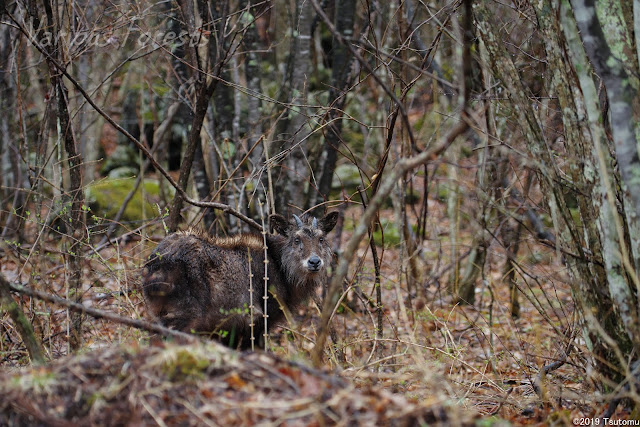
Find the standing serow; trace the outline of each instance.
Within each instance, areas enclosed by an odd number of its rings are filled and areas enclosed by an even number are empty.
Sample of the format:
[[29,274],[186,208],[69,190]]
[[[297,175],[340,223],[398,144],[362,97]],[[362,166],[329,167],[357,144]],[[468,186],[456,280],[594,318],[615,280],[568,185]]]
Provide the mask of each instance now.
[[[253,315],[253,334],[256,346],[264,334],[265,254],[263,236],[259,234],[242,234],[225,238],[216,238],[193,232],[178,232],[167,237],[157,246],[144,268],[142,282],[144,298],[151,313],[164,325],[181,331],[202,334],[215,338],[232,347],[251,348],[251,311]],[[327,267],[330,263],[332,252],[326,236],[334,227],[338,218],[338,212],[332,212],[319,219],[308,217],[301,219],[294,215],[294,221],[290,222],[280,215],[270,216],[272,228],[279,234],[266,234],[268,279],[267,322],[269,329],[283,321],[285,316],[279,304],[292,311],[327,281]]]

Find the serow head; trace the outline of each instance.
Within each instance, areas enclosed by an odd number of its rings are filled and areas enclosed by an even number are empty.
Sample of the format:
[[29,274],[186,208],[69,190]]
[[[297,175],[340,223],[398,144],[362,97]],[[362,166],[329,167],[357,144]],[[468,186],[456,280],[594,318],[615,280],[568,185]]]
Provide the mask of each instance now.
[[334,228],[338,218],[338,212],[331,212],[319,219],[307,216],[301,218],[294,214],[291,222],[279,215],[272,215],[270,219],[272,228],[288,240],[283,250],[283,257],[282,262],[289,271],[294,271],[299,274],[306,275],[317,273],[323,271],[326,264],[331,259],[331,248],[326,238],[327,234]]

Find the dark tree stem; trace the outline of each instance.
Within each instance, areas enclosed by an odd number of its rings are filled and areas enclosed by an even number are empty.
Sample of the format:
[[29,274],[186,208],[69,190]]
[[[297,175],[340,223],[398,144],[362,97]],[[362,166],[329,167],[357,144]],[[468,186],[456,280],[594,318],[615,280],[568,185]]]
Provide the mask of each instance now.
[[166,337],[174,337],[179,338],[187,342],[198,342],[197,338],[191,335],[176,330],[170,329],[158,324],[122,316],[109,312],[89,307],[83,305],[63,298],[30,288],[19,285],[9,283],[5,281],[2,286],[8,285],[12,291],[48,302],[68,309],[74,312],[86,314],[97,319],[103,319],[139,329],[159,334]]
[[213,91],[213,85],[207,85],[204,81],[197,85],[196,105],[193,119],[188,139],[188,144],[183,157],[177,184],[179,188],[183,190],[182,192],[177,192],[170,210],[168,221],[168,227],[170,232],[176,231],[180,222],[181,216],[181,211],[185,198],[183,192],[186,190],[194,158],[199,144],[201,144],[200,133],[207,110],[209,100]]
[[[55,95],[59,125],[61,131],[68,162],[70,180],[69,185],[69,195],[71,200],[70,213],[63,216],[65,222],[70,243],[67,253],[69,269],[68,292],[70,297],[77,302],[82,301],[82,273],[83,261],[81,255],[81,247],[86,239],[86,226],[84,210],[84,197],[82,179],[82,158],[77,148],[68,108],[67,89],[59,71],[64,67],[59,65],[66,62],[58,45],[58,33],[57,22],[54,18],[53,6],[49,1],[45,0],[43,4],[49,30],[53,33],[52,38],[55,42],[48,46],[46,56],[52,90]],[[71,348],[75,350],[79,349],[82,343],[82,313],[75,313],[71,316],[70,343]],[[40,27],[40,15],[37,5],[31,0],[28,9],[36,29]]]
[[0,272],[0,312],[7,312],[13,321],[15,326],[23,341],[33,363],[40,365],[45,364],[45,360],[41,346],[36,337],[32,326],[18,305],[13,299],[11,295],[11,285],[4,276]]
[[[343,111],[346,101],[345,91],[349,84],[349,78],[352,61],[352,57],[345,45],[340,43],[334,35],[333,40],[332,71],[331,84],[329,92],[329,110],[326,116],[327,131],[325,135],[324,153],[326,157],[318,187],[318,195],[311,207],[322,200],[328,199],[337,160],[338,148],[342,142],[342,123]],[[355,0],[336,0],[335,5],[335,30],[350,44],[354,31]]]
[[603,80],[606,87],[610,107],[611,125],[619,167],[624,183],[628,187],[636,215],[640,217],[640,160],[635,130],[637,119],[633,114],[634,103],[637,103],[637,92],[631,85],[629,76],[621,59],[614,56],[606,40],[595,9],[595,0],[572,0],[577,24],[581,34],[585,50],[591,61],[596,72]]
[[429,162],[432,157],[439,155],[448,148],[455,139],[467,130],[468,124],[464,119],[456,123],[442,139],[418,155],[400,160],[389,174],[382,180],[378,190],[369,203],[355,229],[351,238],[344,249],[324,300],[318,335],[315,345],[311,352],[312,360],[315,366],[320,366],[322,362],[322,356],[328,333],[332,313],[339,299],[343,281],[348,272],[348,267],[362,239],[369,229],[370,224],[380,208],[384,199],[392,190],[402,176],[407,172]]
[[[13,15],[8,14],[12,22],[19,28],[21,32],[27,36],[36,49],[42,53],[57,69],[61,75],[65,76],[92,107],[113,127],[130,141],[150,160],[151,164],[176,190],[182,197],[185,202],[198,207],[217,209],[230,214],[240,219],[256,230],[261,231],[262,227],[257,222],[227,205],[222,203],[200,201],[190,198],[185,191],[173,178],[155,159],[147,147],[120,125],[115,120],[93,101],[91,97],[72,75],[41,46],[34,38],[30,37],[28,32]],[[217,77],[209,75],[212,78],[217,81]]]

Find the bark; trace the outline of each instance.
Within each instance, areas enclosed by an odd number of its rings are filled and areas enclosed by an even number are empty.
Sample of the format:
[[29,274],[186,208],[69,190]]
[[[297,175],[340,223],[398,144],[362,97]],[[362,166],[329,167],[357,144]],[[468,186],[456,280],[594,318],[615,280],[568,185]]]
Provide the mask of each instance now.
[[640,67],[640,0],[633,0],[633,33],[635,37],[636,53],[636,58],[638,62],[638,66]]
[[[333,41],[331,86],[329,92],[329,109],[324,122],[326,126],[325,143],[323,148],[324,160],[322,172],[317,191],[317,196],[312,199],[312,205],[328,200],[337,160],[338,148],[342,142],[342,123],[343,111],[346,101],[346,91],[350,82],[349,78],[352,62],[352,57],[346,46],[338,41],[336,36],[333,36]],[[347,43],[351,43],[354,31],[355,0],[335,0],[335,29]]]
[[[44,1],[43,5],[48,28],[52,33],[53,42],[46,48],[48,52],[47,59],[51,89],[57,110],[59,137],[63,142],[67,157],[69,180],[68,192],[69,210],[62,215],[66,225],[68,245],[66,252],[68,267],[67,275],[68,279],[68,293],[70,298],[77,302],[82,301],[82,283],[83,271],[82,247],[86,239],[86,229],[82,173],[83,166],[82,157],[78,151],[69,113],[67,93],[67,89],[61,75],[58,70],[58,64],[67,62],[63,55],[63,49],[58,45],[60,24],[54,17],[55,12],[51,3]],[[70,345],[73,350],[81,348],[83,331],[82,326],[83,319],[82,314],[73,312],[71,316],[70,339]],[[40,28],[40,15],[37,5],[31,0],[28,10],[35,28]]]
[[[503,276],[509,287],[510,297],[510,313],[513,318],[520,318],[519,290],[517,285],[516,272],[517,265],[516,261],[519,249],[523,226],[522,222],[518,222],[514,229],[505,224],[502,228],[501,235],[502,241],[506,251],[506,259],[503,272]],[[526,176],[524,187],[525,197],[527,197],[532,181],[532,174],[530,173]],[[501,170],[498,174],[497,179],[502,179],[505,183],[507,175],[506,171],[507,167],[502,166],[497,170]],[[507,189],[509,185],[502,185],[500,189],[500,199],[504,202],[504,192],[502,191]],[[506,221],[503,215],[498,215],[499,222]],[[522,206],[525,200],[522,200],[518,203]]]
[[247,95],[246,145],[249,150],[253,150],[250,155],[248,165],[253,188],[252,194],[264,193],[264,188],[268,187],[266,176],[262,171],[262,167],[265,163],[263,143],[259,141],[263,134],[263,104],[261,100],[262,88],[261,55],[257,52],[265,48],[258,34],[256,20],[260,18],[268,20],[270,12],[266,11],[266,17],[261,17],[264,13],[259,6],[251,7],[250,1],[242,0],[240,6],[247,9],[253,13],[244,12],[243,17],[243,22],[246,26],[242,43],[245,52],[244,69],[247,91]]
[[[214,41],[224,33],[214,26],[214,9],[217,5],[199,3],[199,10],[200,16],[196,16],[193,3],[189,1],[184,1],[180,3],[183,17],[186,23],[188,34],[197,34],[196,22],[199,18],[203,26],[203,33],[208,31],[210,35],[206,45],[206,56],[202,58],[197,46],[191,46],[191,50],[184,55],[190,63],[193,74],[195,100],[192,109],[192,116],[191,127],[189,131],[187,145],[183,156],[177,185],[186,192],[194,160],[200,148],[201,140],[200,134],[210,99],[216,88],[217,80],[208,77],[208,73],[219,74],[222,64],[219,60],[219,48]],[[182,192],[178,191],[171,206],[167,224],[170,232],[176,231],[181,219],[181,211],[185,198]],[[223,25],[225,20],[221,19],[219,25]],[[198,177],[203,178],[202,172]]]
[[[180,131],[163,140],[156,140],[155,137],[153,142],[154,146],[160,144],[162,148],[158,150],[157,157],[159,163],[169,170],[173,169],[175,152],[180,157],[183,147],[187,138],[187,131],[192,108],[188,101],[190,98],[190,88],[192,84],[189,80],[189,59],[187,56],[187,47],[190,47],[185,43],[178,43],[172,47],[171,64],[173,72],[173,77],[176,87],[176,94],[173,102],[179,102],[179,107],[175,114],[175,122]],[[165,2],[165,9],[168,17],[167,24],[167,30],[174,34],[180,34],[187,29],[182,26],[183,19],[180,15],[180,9],[176,2]],[[164,182],[161,180],[161,191],[164,196]]]
[[[508,216],[506,202],[509,198],[510,181],[508,176],[509,168],[509,160],[499,147],[491,147],[491,141],[500,140],[503,128],[498,126],[496,119],[496,105],[488,99],[484,99],[486,136],[485,145],[483,152],[484,159],[479,176],[480,184],[484,184],[483,192],[489,196],[489,205],[498,208],[494,209],[500,237],[502,244],[506,251],[506,258],[503,270],[503,277],[509,288],[510,294],[510,310],[512,318],[518,318],[520,314],[519,294],[516,281],[516,259],[518,252],[523,224],[519,221],[514,229]],[[493,89],[494,81],[491,72],[487,66],[490,62],[487,56],[486,48],[482,45],[480,51],[482,59],[481,73],[482,77],[483,91],[490,97],[496,95]],[[532,181],[532,174],[528,172],[524,185],[525,195],[527,195]],[[523,206],[524,201],[520,201],[518,205]]]
[[456,295],[457,300],[462,303],[472,305],[475,303],[475,290],[477,278],[481,277],[484,269],[488,244],[487,240],[484,235],[484,231],[480,230],[473,242],[471,251],[467,260],[467,264],[461,277],[459,286]]
[[[205,200],[211,195],[211,179],[208,175],[202,147],[203,141],[200,141],[195,144],[195,150],[193,158],[193,179],[199,199]],[[176,78],[176,82],[179,86],[179,91],[184,97],[189,91],[189,73],[187,51],[185,43],[175,47],[173,52],[174,56],[172,63]],[[179,110],[176,118],[178,123],[186,130],[190,114],[194,118],[189,104],[183,103]],[[169,27],[176,35],[185,29],[180,26],[180,19],[177,15],[177,11],[174,9],[172,18]],[[204,209],[204,218],[205,229],[209,230],[216,216],[211,209]],[[199,14],[203,18],[203,22],[207,22],[206,18],[211,10],[207,5],[200,2]],[[217,56],[217,51],[209,49],[208,66],[215,63]],[[193,19],[184,21],[193,24]],[[189,151],[191,145],[187,145],[187,154]],[[196,13],[189,9],[187,13]],[[190,31],[194,31],[192,27],[189,27]],[[210,38],[209,43],[214,43]],[[192,57],[195,52],[191,52]]]
[[[604,23],[603,28],[615,57],[621,62],[623,67],[628,72],[628,82],[636,94],[640,89],[640,68],[638,64],[637,47],[633,49],[638,37],[637,33],[633,38],[634,28],[632,5],[628,2],[611,1],[597,3],[598,15]],[[625,218],[627,223],[630,243],[630,250],[634,263],[636,272],[640,270],[640,214],[634,209],[625,208]],[[640,149],[640,103],[635,96],[631,105],[634,120],[633,127],[637,150]],[[634,203],[630,188],[623,183],[622,199],[625,207],[633,207]],[[609,96],[607,91],[601,91],[601,97]],[[603,99],[602,103],[608,107],[611,102]],[[636,281],[636,286],[640,291],[640,282]],[[610,129],[612,125],[607,120],[606,124]],[[611,139],[607,139],[611,146]],[[636,193],[632,195],[639,198]],[[634,164],[638,163],[637,158]]]
[[[476,280],[482,274],[486,258],[486,253],[489,243],[482,230],[478,231],[472,243],[472,249],[462,276],[458,278],[459,265],[460,261],[458,257],[458,232],[460,212],[460,192],[457,186],[450,189],[448,199],[448,215],[450,219],[450,231],[452,258],[454,273],[452,277],[452,286],[460,302],[473,305],[475,301],[475,294]],[[473,65],[471,51],[474,45],[472,7],[471,0],[465,0],[461,26],[454,20],[453,22],[463,43],[459,57],[461,87],[459,91],[460,104],[465,107],[469,106],[473,84]],[[485,179],[481,168],[478,176],[482,190],[493,196],[492,185],[494,180]],[[492,214],[486,206],[479,210],[477,219],[480,224],[486,225]],[[452,158],[452,164],[448,170],[451,183],[457,183],[457,168]],[[483,157],[486,159],[486,152]]]
[[[211,154],[217,157],[216,161],[220,164],[219,175],[213,177],[220,187],[225,179],[231,179],[228,173],[228,165],[233,163],[234,156],[237,152],[237,142],[233,137],[234,105],[233,89],[227,85],[219,85],[214,94],[213,99],[213,137]],[[235,206],[235,195],[233,189],[224,191],[220,195],[220,199],[231,206]],[[221,72],[221,77],[226,81],[230,80],[230,72],[226,69]],[[235,219],[227,221],[232,227],[236,225]]]
[[[632,47],[633,43],[622,16],[622,6],[617,0],[609,0],[597,6],[602,9],[606,7],[606,12],[597,10],[595,0],[573,0],[574,14],[583,42],[585,51],[596,72],[603,81],[606,88],[611,120],[611,127],[619,169],[625,187],[630,196],[632,210],[628,220],[637,223],[640,212],[640,159],[638,155],[638,139],[640,115],[640,106],[636,95],[639,88],[637,77],[638,73],[638,60]],[[636,255],[635,264],[636,268],[640,268],[640,260]]]
[[[81,96],[77,96],[78,103],[80,107],[78,114],[78,138],[80,149],[84,162],[84,177],[89,182],[94,181],[96,170],[96,163],[98,159],[100,148],[100,136],[102,132],[103,118],[98,115],[83,101]],[[102,58],[96,58],[86,53],[81,55],[77,63],[77,69],[80,82],[85,88],[94,85],[102,80],[101,74],[105,72],[107,60]],[[90,24],[95,24],[96,4],[88,4],[84,10],[84,21]],[[93,92],[95,95],[102,97],[103,90],[98,86]],[[82,28],[82,30],[92,30],[89,28]]]
[[[449,285],[451,291],[460,295],[460,300],[472,305],[474,303],[475,281],[471,282],[472,277],[468,276],[466,282],[460,282],[459,269],[460,265],[458,256],[458,252],[460,221],[460,211],[461,195],[455,158],[456,159],[460,154],[460,150],[454,150],[459,147],[454,147],[445,154],[447,163],[447,180],[449,184],[447,187],[447,217],[449,221],[449,234],[448,238],[449,242],[450,261],[453,267]],[[474,244],[477,250],[477,243],[475,240]],[[474,263],[475,259],[469,262]]]
[[16,97],[15,76],[11,69],[12,59],[15,55],[14,48],[16,34],[15,30],[8,25],[0,25],[0,113],[0,164],[0,198],[3,202],[7,200],[11,201],[5,206],[1,207],[0,220],[2,220],[6,211],[7,215],[6,221],[2,221],[4,225],[1,235],[1,239],[14,238],[19,234],[21,213],[23,209],[25,197],[21,188],[25,188],[26,175],[20,157],[20,135],[15,126]]
[[296,12],[293,25],[293,41],[291,45],[288,80],[288,100],[289,104],[285,129],[280,135],[281,141],[278,148],[279,153],[271,153],[272,157],[278,154],[283,156],[281,178],[276,181],[275,208],[280,214],[286,214],[292,207],[294,212],[304,207],[305,199],[305,188],[310,174],[307,166],[305,142],[310,133],[307,122],[307,93],[310,70],[311,52],[311,26],[313,18],[313,8],[304,0],[296,0]]
[[[598,185],[593,192],[593,209],[600,213],[597,221],[601,244],[593,241],[593,250],[595,254],[601,253],[606,265],[605,278],[601,272],[597,277],[600,283],[607,283],[606,287],[610,293],[604,302],[606,308],[612,305],[609,298],[613,299],[627,325],[633,325],[632,315],[637,318],[637,304],[633,304],[629,294],[634,292],[629,288],[628,276],[624,274],[624,259],[628,258],[625,254],[625,239],[622,227],[622,220],[619,216],[615,200],[613,161],[610,157],[607,145],[607,138],[598,102],[597,91],[593,81],[586,54],[586,46],[581,43],[576,21],[567,3],[562,3],[562,28],[566,38],[571,60],[578,78],[582,96],[579,101],[583,106],[587,120],[589,136],[594,145],[592,149],[596,158],[585,169],[585,179],[594,181],[599,175]],[[613,337],[620,350],[626,354],[630,346],[628,339],[620,330],[624,322],[616,316],[603,326],[606,332]],[[600,337],[595,330],[591,332],[593,346],[603,346],[604,337]],[[593,296],[587,293],[586,298],[599,306],[603,304],[602,297],[595,291]],[[617,365],[624,364],[625,360],[617,360]]]
[[[565,258],[572,277],[572,290],[580,310],[585,317],[591,316],[597,318],[601,326],[615,340],[614,348],[605,343],[605,339],[594,334],[598,327],[588,330],[584,338],[591,339],[599,370],[610,378],[618,375],[608,367],[617,348],[629,347],[628,338],[620,334],[619,319],[610,300],[601,291],[606,280],[595,264],[589,263],[594,259],[585,255],[585,244],[597,248],[597,234],[593,228],[585,231],[578,228],[568,211],[567,201],[559,183],[566,182],[559,173],[558,168],[550,154],[544,134],[528,99],[516,68],[508,55],[495,28],[489,23],[487,11],[481,6],[477,6],[478,27],[489,53],[492,67],[507,89],[522,127],[523,134],[531,152],[534,156],[541,182],[542,190],[546,195],[558,237],[556,247],[558,252],[568,250],[577,255]],[[589,181],[580,179],[580,173],[590,173],[588,151],[582,131],[576,124],[580,120],[571,114],[580,109],[575,105],[569,88],[574,87],[567,77],[572,74],[564,69],[561,50],[558,44],[558,23],[554,19],[549,5],[541,3],[536,11],[542,32],[547,36],[545,45],[551,80],[551,90],[558,98],[564,118],[567,151],[571,158],[580,159],[570,172],[576,182],[585,188],[578,187],[575,192],[587,195],[580,209],[587,219],[593,214],[587,205],[592,186]],[[585,165],[585,172],[578,169],[577,165]],[[591,219],[587,226],[597,222]],[[587,321],[585,326],[591,326]],[[581,237],[586,234],[586,239]]]
[[[211,194],[211,184],[206,170],[204,157],[202,147],[202,143],[196,144],[196,150],[193,161],[194,171],[194,181],[199,200],[205,200],[209,198]],[[206,209],[205,208],[203,218],[205,230],[210,230],[215,219],[215,215],[212,209]]]
[[45,364],[45,360],[42,349],[41,343],[39,343],[34,333],[33,327],[11,295],[10,286],[4,275],[0,274],[0,312],[4,312],[8,313],[12,320],[25,345],[32,363],[39,365]]
[[[91,111],[88,105],[84,103],[81,109],[79,120],[80,138],[79,136],[81,151],[84,161],[84,175],[88,182],[93,181],[96,173],[96,163],[98,159],[100,150],[100,136],[102,132],[102,127],[104,123],[104,119]],[[89,58],[84,54],[79,61],[79,74],[84,77],[82,83],[84,87],[88,87],[90,82],[100,81],[99,80],[97,71],[103,69],[99,65],[90,63]]]
[[[70,179],[69,186],[69,191],[71,202],[71,211],[67,223],[67,231],[70,243],[68,248],[69,276],[68,290],[70,298],[78,303],[82,300],[82,268],[83,260],[81,254],[81,248],[86,238],[86,232],[85,215],[83,210],[84,204],[84,199],[82,179],[82,158],[77,149],[68,109],[66,88],[62,80],[58,75],[53,67],[50,67],[50,73],[56,95],[60,128],[63,133],[64,143],[68,163]],[[83,318],[81,313],[73,313],[71,317],[72,325],[70,342],[72,349],[77,350],[82,346],[82,324]]]
[[[256,22],[257,16],[245,11],[243,22],[247,25],[242,42],[245,52],[244,70],[247,84],[247,146],[251,148],[262,134],[261,116],[262,110],[262,103],[260,97],[262,91],[261,84],[260,56],[257,51],[262,48],[256,26]],[[250,158],[254,168],[257,168],[263,159],[263,154],[262,145],[259,145],[253,152]],[[249,6],[248,0],[242,0],[239,7],[244,8]]]
[[[478,190],[483,195],[480,199],[481,206],[479,208],[475,219],[477,224],[469,255],[458,283],[454,293],[455,297],[462,303],[471,305],[475,304],[475,290],[478,279],[483,276],[487,254],[491,239],[486,230],[490,229],[492,222],[497,216],[495,206],[499,203],[498,198],[500,194],[500,181],[497,176],[495,164],[500,159],[496,148],[489,148],[491,141],[487,137],[484,142],[485,146],[479,155],[479,166],[477,174]],[[456,240],[452,240],[456,256],[454,266],[456,273],[460,262],[457,253]],[[457,221],[458,214],[449,213],[450,217],[455,217]],[[493,135],[492,131],[487,131],[487,135]],[[458,205],[455,210],[460,210]],[[465,89],[461,93],[466,93]]]
[[[201,144],[200,132],[207,110],[208,102],[212,92],[207,85],[201,82],[197,85],[196,94],[196,102],[193,119],[189,133],[187,147],[183,156],[180,172],[177,184],[182,189],[186,191],[193,162],[199,144]],[[168,227],[170,232],[176,232],[181,219],[181,211],[184,200],[182,193],[177,192],[171,207],[168,222]]]

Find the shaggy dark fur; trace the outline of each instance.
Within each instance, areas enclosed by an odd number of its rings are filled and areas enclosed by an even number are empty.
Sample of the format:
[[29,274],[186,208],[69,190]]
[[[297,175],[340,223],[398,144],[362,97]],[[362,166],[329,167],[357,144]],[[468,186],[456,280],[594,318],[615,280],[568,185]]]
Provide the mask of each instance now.
[[[151,313],[164,325],[181,331],[201,333],[218,338],[230,347],[251,348],[250,277],[252,273],[254,338],[258,344],[264,333],[264,252],[262,235],[243,234],[227,238],[215,238],[192,232],[170,234],[158,246],[144,267],[142,280],[144,298]],[[311,218],[289,222],[279,214],[271,217],[272,227],[280,234],[266,235],[269,296],[267,304],[268,328],[284,321],[284,314],[280,307],[280,302],[290,311],[313,293],[327,278],[326,268],[332,256],[330,247],[325,237],[335,226],[338,216],[335,211],[318,220]]]

